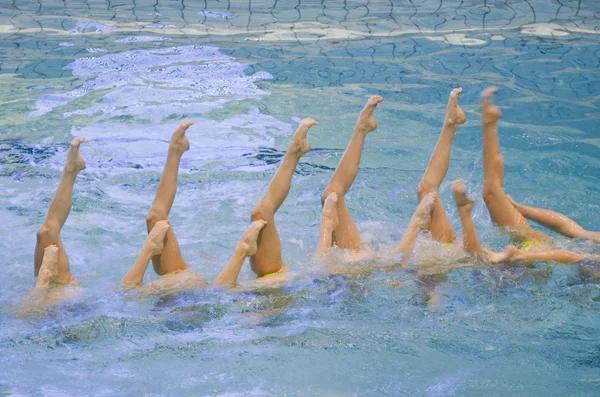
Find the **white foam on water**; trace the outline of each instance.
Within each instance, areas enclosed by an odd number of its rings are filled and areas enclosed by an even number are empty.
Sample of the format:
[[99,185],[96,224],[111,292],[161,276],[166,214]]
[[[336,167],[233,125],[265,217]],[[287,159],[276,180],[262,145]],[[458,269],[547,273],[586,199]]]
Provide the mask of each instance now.
[[221,18],[226,19],[231,17],[231,15],[227,13],[223,12],[209,11],[201,11],[196,13],[199,15],[202,15],[208,18]]
[[454,34],[450,34],[442,36],[424,36],[428,39],[434,41],[441,41],[447,44],[451,45],[474,46],[485,45],[487,41],[473,38],[467,38],[465,34],[459,33]]
[[[269,73],[259,72],[251,76],[245,75],[246,64],[235,62],[232,57],[220,53],[216,47],[184,46],[164,49],[134,50],[95,57],[83,57],[66,66],[76,76],[97,76],[70,92],[44,95],[37,98],[34,110],[27,116],[31,118],[39,117],[92,91],[105,90],[118,90],[106,93],[100,102],[96,103],[89,108],[65,112],[64,117],[79,115],[91,116],[96,115],[113,117],[123,115],[142,117],[155,122],[173,113],[174,109],[203,113],[214,108],[213,102],[217,101],[217,106],[222,106],[225,101],[259,98],[267,94],[255,85],[255,81],[273,78]],[[201,100],[209,95],[221,97],[207,102]]]
[[70,33],[82,34],[83,33],[99,33],[108,32],[116,29],[116,27],[102,24],[101,23],[84,20],[78,20],[74,29],[69,30]]
[[[40,95],[29,117],[37,117],[94,92],[103,91],[103,96],[86,108],[65,111],[62,117],[69,118],[77,116],[92,117],[96,120],[89,126],[72,128],[72,135],[87,137],[86,147],[95,152],[88,156],[88,173],[97,169],[112,168],[118,173],[131,172],[133,168],[155,169],[160,170],[163,166],[170,137],[182,118],[189,117],[196,121],[187,134],[192,148],[182,161],[182,172],[205,166],[209,164],[242,169],[247,166],[247,161],[240,160],[245,153],[256,153],[257,147],[271,147],[278,136],[292,136],[292,126],[269,115],[264,115],[255,107],[249,107],[220,121],[211,120],[200,115],[223,107],[227,102],[251,99],[259,99],[268,93],[261,90],[254,84],[257,80],[273,78],[270,74],[261,71],[249,77],[244,72],[247,66],[220,52],[215,47],[184,46],[164,49],[133,50],[120,53],[80,58],[66,67],[76,76],[95,76],[70,92]],[[61,151],[48,160],[48,165],[60,167],[66,154]]]
[[155,36],[130,36],[124,38],[118,39],[113,42],[118,43],[130,43],[149,42],[153,42],[168,41],[172,40],[170,38]]
[[577,26],[568,26],[555,23],[533,23],[535,24],[522,25],[520,34],[550,37],[563,37],[568,36],[572,33],[593,34],[600,34],[600,32],[592,29],[583,29]]
[[[217,121],[199,117],[194,118],[195,124],[191,126],[186,134],[190,143],[190,150],[183,157],[180,169],[182,173],[203,167],[214,162],[225,163],[232,169],[243,154],[255,151],[259,146],[272,146],[275,138],[279,136],[289,136],[293,133],[292,126],[269,115],[261,114],[257,108],[251,107],[247,113],[234,115],[222,121]],[[123,172],[130,172],[132,168],[139,168],[161,170],[164,165],[170,137],[179,124],[179,120],[164,124],[127,124],[110,122],[94,124],[81,128],[73,127],[72,135],[86,137],[86,145],[93,148],[94,153],[87,157],[87,172],[94,172],[94,168],[106,168],[119,169]],[[63,162],[67,153],[60,152],[49,161],[57,166]]]

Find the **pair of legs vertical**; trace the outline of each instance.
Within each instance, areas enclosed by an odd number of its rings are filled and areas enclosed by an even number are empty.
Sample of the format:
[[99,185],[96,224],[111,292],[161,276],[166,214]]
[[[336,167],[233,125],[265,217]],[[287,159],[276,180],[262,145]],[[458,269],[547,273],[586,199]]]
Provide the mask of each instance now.
[[533,230],[525,218],[510,201],[503,189],[504,173],[504,160],[501,154],[497,128],[497,123],[502,115],[500,109],[493,104],[492,97],[497,91],[497,87],[489,87],[482,94],[481,114],[483,133],[483,158],[484,174],[483,197],[491,217],[494,222],[501,227],[505,227],[510,235],[515,241],[520,242],[527,240],[540,241],[548,241],[548,236],[543,233]]
[[311,148],[307,135],[310,128],[319,123],[307,117],[302,122],[293,137],[290,145],[266,192],[252,212],[251,221],[261,220],[267,222],[258,237],[256,253],[250,259],[252,270],[260,277],[279,272],[285,268],[281,252],[281,244],[274,217],[275,214],[285,200],[290,190],[293,175],[299,160],[303,154],[307,153]]
[[72,205],[72,195],[75,180],[79,172],[85,169],[85,163],[79,152],[79,146],[84,142],[84,138],[76,138],[72,141],[59,185],[51,202],[46,218],[38,231],[34,257],[34,274],[38,278],[36,288],[43,288],[54,282],[65,285],[75,280],[70,271],[69,259],[60,236],[60,232],[70,213]]
[[[448,171],[451,151],[454,136],[459,126],[463,124],[466,120],[466,116],[459,106],[458,101],[462,88],[455,88],[450,94],[443,126],[437,143],[435,147],[426,170],[418,186],[418,198],[419,202],[427,195],[433,192],[437,192]],[[435,200],[430,222],[429,228],[432,238],[443,243],[449,243],[454,241],[456,237],[444,208],[441,198],[437,195]]]
[[[323,208],[319,241],[317,252],[322,255],[326,255],[334,243],[340,248],[358,251],[361,246],[361,237],[357,227],[345,203],[345,195],[352,185],[357,175],[367,134],[377,128],[377,123],[373,113],[377,106],[384,98],[378,96],[372,96],[364,107],[359,116],[349,143],[331,179],[323,193],[322,198]],[[436,199],[436,194],[428,191],[422,198],[428,197],[418,207],[409,224],[407,231],[398,246],[399,251],[406,257],[414,245],[419,231],[428,220]]]
[[[187,120],[182,122],[173,134],[170,142],[166,161],[153,204],[146,218],[148,237],[135,263],[123,279],[122,283],[125,287],[132,288],[139,287],[142,283],[144,275],[150,260],[152,260],[156,274],[163,275],[184,270],[190,267],[182,256],[176,236],[168,221],[168,217],[176,195],[179,165],[183,153],[189,149],[189,142],[185,134],[188,128],[192,125],[194,121]],[[262,221],[256,221],[246,230],[227,265],[215,280],[213,284],[235,286],[242,265],[246,257],[255,254],[257,236],[266,223]]]
[[340,248],[358,251],[361,245],[361,238],[357,227],[345,203],[345,195],[352,185],[357,175],[367,134],[377,128],[377,123],[373,115],[374,110],[383,99],[379,96],[373,96],[368,102],[360,114],[349,143],[335,171],[322,196],[323,213],[321,221],[321,231],[317,251],[324,255],[334,243]]

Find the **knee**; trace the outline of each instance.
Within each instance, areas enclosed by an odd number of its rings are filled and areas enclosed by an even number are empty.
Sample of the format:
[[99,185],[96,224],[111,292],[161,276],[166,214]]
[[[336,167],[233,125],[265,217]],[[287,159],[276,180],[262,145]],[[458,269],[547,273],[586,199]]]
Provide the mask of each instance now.
[[38,230],[36,235],[37,237],[37,241],[40,242],[44,241],[48,241],[52,239],[54,233],[52,228],[48,225],[45,222]]
[[420,199],[431,192],[436,191],[438,187],[426,181],[422,180],[418,185],[417,188],[418,198]]
[[154,208],[151,208],[146,217],[146,220],[147,226],[150,230],[155,224],[155,223],[161,220],[167,220],[168,218],[167,214]]
[[336,193],[338,197],[338,200],[343,200],[344,196],[342,191],[338,189],[336,189],[332,187],[327,187],[324,191],[321,196],[321,205],[323,206],[328,196],[332,193]]
[[482,191],[482,195],[485,202],[488,203],[501,195],[505,195],[502,189],[498,187],[491,184],[485,183],[484,184]]
[[269,206],[263,203],[259,203],[253,210],[251,214],[251,221],[262,220],[269,221],[273,216],[273,212],[269,207]]

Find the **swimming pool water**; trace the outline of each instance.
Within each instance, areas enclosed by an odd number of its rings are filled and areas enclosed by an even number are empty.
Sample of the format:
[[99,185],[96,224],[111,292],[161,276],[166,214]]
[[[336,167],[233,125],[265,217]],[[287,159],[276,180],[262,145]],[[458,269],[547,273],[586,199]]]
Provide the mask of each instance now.
[[[491,395],[596,396],[600,390],[600,292],[597,284],[580,280],[577,266],[538,265],[529,269],[460,266],[439,277],[437,304],[427,305],[431,292],[428,279],[419,275],[418,267],[356,279],[323,276],[311,255],[317,244],[321,193],[344,151],[358,112],[371,94],[385,97],[377,112],[379,130],[369,134],[358,177],[346,199],[363,235],[381,249],[399,240],[416,205],[416,188],[437,139],[450,89],[462,86],[461,105],[469,119],[456,134],[450,168],[440,193],[456,230],[460,230],[449,189],[451,181],[463,177],[476,199],[474,218],[484,244],[498,250],[508,241],[492,223],[480,197],[482,178],[479,94],[490,83],[501,87],[496,99],[504,114],[499,130],[506,163],[505,188],[516,200],[564,212],[586,228],[598,231],[600,188],[600,2],[559,0],[499,1],[185,1],[141,0],[65,2],[43,0],[0,2],[0,216],[3,222],[0,255],[4,271],[0,302],[0,395],[67,395],[372,396],[470,396]],[[210,281],[222,270],[278,164],[299,119],[309,116],[321,123],[309,132],[313,150],[301,160],[288,198],[276,216],[285,258],[297,280],[275,291],[235,293],[213,289],[164,298],[138,298],[124,295],[115,287],[132,264],[145,238],[145,215],[153,201],[171,132],[184,117],[197,120],[187,134],[192,146],[181,162],[178,194],[170,218],[186,260]],[[73,272],[86,288],[84,297],[41,318],[19,317],[15,310],[34,284],[32,261],[35,238],[59,179],[68,144],[75,135],[87,137],[81,151],[88,165],[76,181],[72,212],[62,232]],[[598,247],[554,236],[558,245],[597,255]],[[418,246],[423,256],[438,255],[441,247],[422,238]],[[241,285],[253,279],[247,264],[240,275]]]

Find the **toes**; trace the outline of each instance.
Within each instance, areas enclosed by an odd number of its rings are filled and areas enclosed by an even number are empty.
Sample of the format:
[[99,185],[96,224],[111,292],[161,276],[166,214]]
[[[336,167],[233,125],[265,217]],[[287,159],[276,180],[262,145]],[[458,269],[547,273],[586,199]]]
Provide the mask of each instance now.
[[482,92],[482,96],[484,100],[490,100],[493,95],[498,91],[498,87],[494,86],[490,87],[489,87]]
[[254,226],[259,230],[261,230],[267,223],[267,221],[260,219],[253,222]]
[[56,244],[52,244],[44,248],[45,253],[46,252],[50,252],[50,253],[54,252],[58,252],[58,246]]
[[194,120],[185,120],[181,122],[180,127],[184,128],[188,128],[190,126],[194,124]]
[[186,130],[195,122],[192,120],[183,120],[180,125],[177,129],[174,134],[175,137],[181,137],[185,134]]
[[383,99],[381,96],[377,95],[375,95],[370,98],[367,104],[367,107],[373,108],[377,106],[379,103],[383,101]]
[[465,187],[464,180],[460,179],[458,179],[453,183],[452,188],[453,192],[458,193],[464,193],[465,191]]
[[310,127],[320,124],[315,120],[309,117],[304,119],[301,122],[301,124],[306,126]]
[[85,141],[85,138],[83,137],[77,137],[79,138],[74,138],[71,144],[71,147],[77,149],[78,149],[81,144]]
[[451,91],[450,96],[453,99],[457,99],[460,94],[461,94],[462,90],[462,88],[458,87],[460,88],[456,88]]

